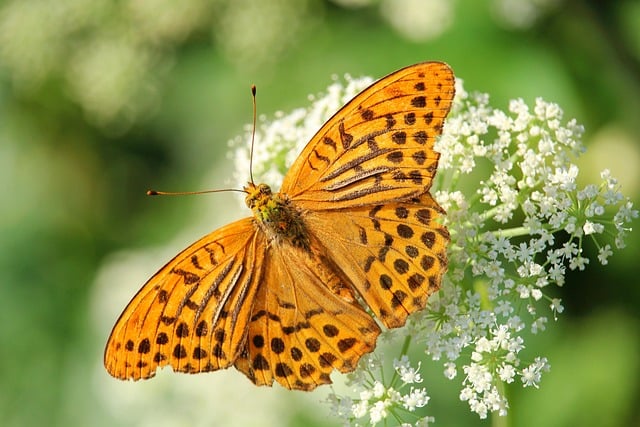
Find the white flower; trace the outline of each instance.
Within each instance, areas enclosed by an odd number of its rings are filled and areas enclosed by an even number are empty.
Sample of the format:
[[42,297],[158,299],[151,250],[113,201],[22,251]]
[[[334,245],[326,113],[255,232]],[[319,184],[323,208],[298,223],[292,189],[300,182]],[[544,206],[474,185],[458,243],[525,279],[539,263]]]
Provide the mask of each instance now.
[[363,401],[368,401],[372,399],[374,395],[374,393],[372,389],[367,389],[369,388],[362,390],[359,394],[359,398]]
[[[482,337],[477,340],[476,345],[476,352],[478,352],[478,354],[492,351],[492,344],[486,337]],[[479,361],[480,360],[482,356],[480,354],[478,357]],[[474,358],[472,355],[472,359]]]
[[531,292],[530,288],[524,285],[518,285],[516,290],[518,291],[520,298],[524,299],[528,299],[531,295],[530,290]]
[[607,265],[608,263],[608,259],[613,253],[609,244],[607,244],[599,249],[598,254],[598,259],[602,265]]
[[506,364],[502,364],[498,370],[498,374],[501,381],[508,383],[514,382],[514,378],[516,374],[516,371],[513,365],[505,363]]
[[580,271],[584,270],[586,266],[589,262],[589,259],[581,256],[577,256],[570,260],[569,267],[572,270],[579,269]]
[[444,364],[445,367],[444,374],[446,378],[451,380],[452,379],[457,375],[457,371],[456,366],[454,363],[448,362]]
[[494,311],[496,314],[505,316],[512,313],[514,309],[510,301],[504,300],[499,300],[496,307]]
[[414,427],[429,427],[430,423],[434,423],[436,418],[429,416],[421,418],[414,423]]
[[486,404],[483,400],[471,399],[470,401],[469,399],[469,404],[472,411],[477,413],[480,419],[485,419],[487,418],[488,408]]
[[596,233],[596,231],[595,224],[590,221],[587,220],[583,226],[583,230],[585,235],[588,235]]
[[375,381],[372,391],[373,396],[377,398],[381,398],[385,393],[386,390],[384,385],[379,381]]
[[413,412],[417,408],[423,407],[427,404],[430,399],[426,392],[425,388],[415,389],[411,388],[411,390],[409,394],[402,397],[403,405],[406,409]]
[[543,331],[546,329],[546,324],[548,320],[546,317],[543,316],[538,318],[531,324],[531,331],[533,334],[537,334],[538,332]]
[[354,405],[350,397],[339,398],[331,393],[327,399],[327,400],[331,407],[331,411],[332,415],[341,418],[347,418],[351,416]]
[[470,401],[474,398],[475,394],[471,388],[472,387],[466,386],[461,391],[459,397],[461,401]]
[[367,414],[368,410],[368,401],[366,400],[362,400],[352,405],[351,410],[352,413],[355,418],[361,418],[365,416]]
[[394,360],[394,367],[396,371],[399,375],[404,384],[420,383],[422,382],[422,378],[419,372],[421,364],[419,361],[418,365],[415,369],[410,366],[409,358],[404,354],[400,360]]
[[539,371],[532,365],[522,370],[521,379],[524,387],[533,386],[537,388],[539,387],[539,383],[541,376]]
[[543,294],[541,290],[536,288],[532,288],[530,292],[531,292],[531,296],[534,300],[538,301],[539,300],[543,297]]
[[388,403],[387,401],[377,401],[370,409],[369,413],[371,424],[375,424],[383,419],[387,417],[388,413],[387,411]]

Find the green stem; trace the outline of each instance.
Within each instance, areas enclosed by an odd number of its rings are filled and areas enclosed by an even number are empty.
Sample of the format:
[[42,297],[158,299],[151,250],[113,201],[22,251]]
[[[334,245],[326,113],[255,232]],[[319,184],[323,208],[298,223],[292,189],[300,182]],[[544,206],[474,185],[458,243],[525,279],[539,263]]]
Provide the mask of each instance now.
[[400,356],[405,355],[407,354],[411,341],[412,337],[411,335],[407,335],[404,340],[401,350]]
[[[491,413],[491,423],[492,427],[508,427],[509,423],[508,414],[503,416],[500,416],[497,412]],[[504,396],[506,399],[506,389],[504,383],[498,379],[496,386],[500,395]]]
[[485,211],[481,214],[480,213],[480,218],[484,221],[493,217],[495,213],[499,209],[497,208],[503,205],[499,205],[494,207],[493,207]]
[[[411,342],[412,336],[408,334],[405,338],[401,348],[401,351],[399,357],[399,361],[402,356],[407,354]],[[399,377],[398,373],[394,370],[394,371],[390,385],[390,386],[394,387],[396,382],[397,381]],[[387,384],[384,382],[384,378],[383,376],[381,377],[383,384]]]
[[530,228],[522,226],[523,227],[516,227],[509,229],[504,230],[492,231],[493,234],[497,237],[514,237],[526,235],[529,235],[531,232]]
[[492,427],[508,427],[509,423],[508,422],[508,415],[501,416],[496,413],[492,413],[491,416],[491,423]]

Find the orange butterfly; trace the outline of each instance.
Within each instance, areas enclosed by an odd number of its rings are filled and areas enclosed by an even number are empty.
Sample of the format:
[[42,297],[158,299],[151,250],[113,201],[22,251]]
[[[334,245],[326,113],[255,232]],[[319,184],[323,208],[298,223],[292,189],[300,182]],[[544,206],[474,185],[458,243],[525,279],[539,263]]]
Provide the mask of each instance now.
[[104,359],[107,371],[116,378],[137,380],[154,376],[157,368],[167,365],[182,373],[207,372],[234,366],[257,385],[272,385],[274,379],[288,389],[309,390],[329,382],[333,368],[345,373],[353,370],[362,355],[373,350],[381,330],[367,309],[388,329],[403,326],[408,315],[425,307],[429,296],[438,289],[447,265],[446,248],[450,238],[447,229],[436,220],[444,213],[429,192],[440,155],[432,150],[454,97],[454,74],[444,62],[426,62],[400,69],[369,86],[329,119],[306,146],[285,177],[280,193],[275,193],[265,184],[246,184],[246,204],[254,215],[234,222],[200,239],[171,260],[142,287],[120,316],[107,342]]

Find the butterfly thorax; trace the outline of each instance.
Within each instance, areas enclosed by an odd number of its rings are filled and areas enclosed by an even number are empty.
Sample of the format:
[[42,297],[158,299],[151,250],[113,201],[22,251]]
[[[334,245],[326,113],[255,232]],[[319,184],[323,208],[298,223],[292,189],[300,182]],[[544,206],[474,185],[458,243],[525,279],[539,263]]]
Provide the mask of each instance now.
[[265,233],[270,241],[287,242],[294,246],[309,249],[309,238],[300,213],[285,194],[281,193],[274,194],[271,189],[267,184],[261,184],[257,185],[249,183],[244,189],[247,193],[245,200],[246,204],[253,212],[256,222]]

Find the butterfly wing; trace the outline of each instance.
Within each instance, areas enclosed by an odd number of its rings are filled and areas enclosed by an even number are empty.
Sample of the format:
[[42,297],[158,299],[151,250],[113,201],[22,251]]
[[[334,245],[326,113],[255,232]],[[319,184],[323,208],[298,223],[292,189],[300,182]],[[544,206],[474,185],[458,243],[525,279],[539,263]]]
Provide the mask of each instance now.
[[428,297],[440,287],[441,279],[447,267],[446,249],[449,241],[449,232],[438,220],[443,211],[428,192],[419,197],[403,201],[342,210],[310,211],[305,217],[305,222],[309,230],[322,245],[324,253],[335,262],[338,271],[342,271],[377,317],[388,327],[398,327],[404,324],[408,315],[425,307]]
[[444,120],[449,111],[454,95],[454,74],[447,64],[439,62],[425,62],[401,69],[379,80],[356,96],[334,115],[314,136],[285,176],[281,191],[285,193],[301,207],[316,210],[334,209],[380,203],[418,196],[429,190],[439,157],[433,150],[434,139],[441,133]]
[[193,373],[220,369],[230,366],[244,347],[249,316],[261,276],[266,244],[262,233],[258,233],[252,219],[246,218],[219,229],[199,240],[179,254],[148,281],[127,306],[114,327],[106,346],[104,361],[107,371],[116,378],[136,380],[153,377],[158,367],[169,365],[176,371]]
[[274,379],[284,387],[291,389],[310,390],[321,384],[330,383],[330,373],[335,369],[346,372],[353,370],[362,354],[372,351],[380,331],[376,323],[356,301],[351,290],[319,256],[312,243],[311,251],[273,242],[268,251],[265,262],[264,275],[252,309],[245,349],[236,362],[235,367],[243,372],[257,385],[271,385]]

